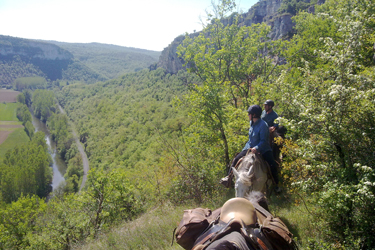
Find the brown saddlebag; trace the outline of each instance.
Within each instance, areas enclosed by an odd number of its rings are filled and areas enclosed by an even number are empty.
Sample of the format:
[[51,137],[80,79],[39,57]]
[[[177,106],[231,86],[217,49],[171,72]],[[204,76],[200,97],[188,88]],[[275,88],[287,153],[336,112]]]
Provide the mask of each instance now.
[[175,230],[174,237],[177,243],[185,249],[188,250],[192,249],[196,240],[201,234],[203,232],[209,227],[210,223],[218,218],[220,214],[221,208],[211,211],[210,209],[197,208],[184,211],[183,218],[180,222],[178,226]]

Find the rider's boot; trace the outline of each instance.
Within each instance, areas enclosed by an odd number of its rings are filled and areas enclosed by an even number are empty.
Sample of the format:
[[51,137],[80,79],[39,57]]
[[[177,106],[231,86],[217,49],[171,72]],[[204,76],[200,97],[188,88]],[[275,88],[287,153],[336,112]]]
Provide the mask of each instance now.
[[233,171],[229,171],[231,172],[226,176],[220,180],[220,184],[224,185],[226,188],[230,188],[231,186],[232,179],[233,175]]
[[220,180],[220,184],[224,185],[225,187],[229,188],[230,184],[230,181],[229,176],[226,176]]

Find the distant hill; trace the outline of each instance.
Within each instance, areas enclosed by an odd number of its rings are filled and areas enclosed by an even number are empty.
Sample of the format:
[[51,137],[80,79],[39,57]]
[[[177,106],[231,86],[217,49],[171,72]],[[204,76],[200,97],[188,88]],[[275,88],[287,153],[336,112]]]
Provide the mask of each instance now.
[[140,70],[149,66],[157,62],[160,52],[103,44],[94,43],[86,44],[73,44],[60,42],[50,41],[33,40],[0,35],[0,86],[6,87],[10,87],[15,80],[21,78],[39,76],[45,78],[49,82],[61,80],[69,82],[79,81],[87,83],[93,83],[110,79],[116,78],[126,73]]
[[69,43],[52,41],[48,41],[68,51],[74,55],[74,57],[86,66],[94,70],[109,79],[113,79],[130,72],[135,72],[148,67],[152,64],[157,62],[161,53],[161,52],[114,45],[95,43]]

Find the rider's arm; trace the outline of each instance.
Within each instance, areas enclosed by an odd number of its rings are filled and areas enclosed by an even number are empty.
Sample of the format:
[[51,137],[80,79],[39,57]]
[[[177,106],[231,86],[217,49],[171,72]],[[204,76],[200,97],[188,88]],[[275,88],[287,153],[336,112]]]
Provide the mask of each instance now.
[[259,127],[259,142],[254,148],[258,151],[262,153],[264,153],[269,146],[269,131],[268,126],[263,126],[263,125]]

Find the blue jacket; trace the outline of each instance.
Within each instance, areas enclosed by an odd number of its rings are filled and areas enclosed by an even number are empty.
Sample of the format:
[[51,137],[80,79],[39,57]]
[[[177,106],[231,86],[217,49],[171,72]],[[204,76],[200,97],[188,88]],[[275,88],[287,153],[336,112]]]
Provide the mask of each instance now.
[[279,124],[275,124],[274,121],[277,117],[278,119],[278,114],[274,111],[273,110],[269,113],[267,114],[265,110],[264,109],[261,115],[261,119],[262,119],[267,123],[269,127],[275,126],[277,129],[278,125]]
[[268,151],[272,151],[272,150],[269,144],[269,129],[267,124],[264,120],[260,119],[258,119],[255,123],[251,122],[250,123],[249,136],[249,140],[246,144],[243,150],[247,150],[250,148],[254,148],[262,154],[263,154]]

